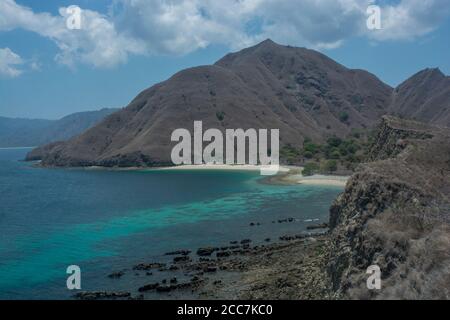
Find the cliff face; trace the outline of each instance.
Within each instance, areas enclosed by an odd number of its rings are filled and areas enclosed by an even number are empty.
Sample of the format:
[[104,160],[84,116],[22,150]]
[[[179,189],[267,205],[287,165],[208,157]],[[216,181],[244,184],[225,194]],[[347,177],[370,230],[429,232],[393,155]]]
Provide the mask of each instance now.
[[[348,183],[344,193],[337,198],[330,211],[331,253],[328,269],[334,289],[349,298],[400,298],[405,299],[450,298],[450,129],[428,126],[420,123],[384,117],[380,126],[378,135],[370,153],[370,163],[361,167]],[[366,270],[369,265],[379,265],[382,275],[382,290],[368,290],[366,286],[367,275]]]

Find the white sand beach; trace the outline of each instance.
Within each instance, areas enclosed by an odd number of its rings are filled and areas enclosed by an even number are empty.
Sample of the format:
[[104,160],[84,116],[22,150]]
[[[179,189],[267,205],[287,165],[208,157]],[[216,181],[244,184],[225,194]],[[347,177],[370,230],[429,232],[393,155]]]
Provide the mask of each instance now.
[[[260,171],[264,166],[252,165],[240,165],[218,164],[202,164],[200,165],[181,165],[169,167],[163,167],[152,169],[153,170],[225,170],[246,171]],[[279,168],[279,172],[287,172],[290,170],[288,167],[280,166]]]
[[[325,175],[318,174],[310,176],[303,176],[301,173],[304,167],[296,166],[280,166],[279,173],[272,182],[279,182],[289,184],[321,185],[336,186],[344,187],[348,180],[349,176]],[[170,167],[165,167],[150,169],[151,170],[225,170],[248,171],[257,171],[261,170],[261,166],[253,165],[243,165],[213,164],[203,164],[199,165],[182,165]]]
[[300,175],[293,175],[291,179],[295,179],[297,183],[301,184],[310,185],[325,185],[340,186],[345,187],[346,184],[349,178],[348,176],[344,176],[324,175],[320,175],[318,174],[310,176],[304,176]]
[[[309,176],[303,176],[301,173],[304,167],[296,166],[287,166],[289,167],[284,167],[285,171],[272,178],[267,182],[271,183],[292,184],[317,185],[346,187],[345,186],[350,176],[327,175],[317,174]],[[288,170],[286,173],[286,169]]]
[[[285,165],[279,167],[278,174],[274,175],[268,175],[266,181],[267,183],[280,184],[297,184],[312,185],[335,186],[345,187],[345,186],[350,176],[325,175],[317,174],[310,176],[303,176],[301,173],[304,167],[296,166],[291,166]],[[252,171],[260,171],[264,166],[252,165],[240,165],[218,164],[202,164],[200,165],[179,165],[175,166],[146,168],[138,167],[116,168],[109,168],[94,166],[84,168],[88,170],[99,170],[138,171],[166,171],[189,170],[207,170]]]

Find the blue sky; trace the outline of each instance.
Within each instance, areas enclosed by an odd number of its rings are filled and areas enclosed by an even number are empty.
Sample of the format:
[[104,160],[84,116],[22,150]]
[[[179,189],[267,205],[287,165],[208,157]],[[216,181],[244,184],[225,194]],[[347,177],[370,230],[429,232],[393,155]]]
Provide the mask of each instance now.
[[[279,43],[312,48],[320,51],[348,67],[366,69],[393,87],[425,67],[439,67],[446,75],[450,74],[450,0],[407,0],[389,1],[351,0],[304,0],[300,1],[250,0],[237,1],[227,0],[98,0],[60,1],[0,0],[0,116],[38,118],[58,118],[73,112],[125,106],[142,90],[169,77],[174,73],[187,67],[213,63],[228,52],[238,50],[270,38]],[[77,4],[82,10],[81,30],[69,30],[66,26],[67,14],[64,8]],[[381,8],[381,30],[368,30],[366,24],[368,6],[374,4]]]

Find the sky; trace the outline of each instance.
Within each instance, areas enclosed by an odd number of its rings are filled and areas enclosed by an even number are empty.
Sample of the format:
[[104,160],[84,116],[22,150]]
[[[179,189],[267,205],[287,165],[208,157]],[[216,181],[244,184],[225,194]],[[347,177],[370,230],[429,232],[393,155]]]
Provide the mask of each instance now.
[[437,67],[446,74],[450,75],[450,0],[177,0],[72,0],[66,1],[0,0],[0,116],[55,119],[74,112],[93,110],[109,107],[124,107],[141,91],[185,68],[213,63],[230,51],[237,51],[269,38],[280,44],[311,48],[320,51],[347,67],[367,70],[394,87],[423,68]]

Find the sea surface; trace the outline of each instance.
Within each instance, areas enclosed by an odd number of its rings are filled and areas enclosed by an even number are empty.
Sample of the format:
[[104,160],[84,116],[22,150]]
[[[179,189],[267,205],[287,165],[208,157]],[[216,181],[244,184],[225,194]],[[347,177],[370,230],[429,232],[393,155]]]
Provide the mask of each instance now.
[[[261,177],[258,172],[241,171],[155,171],[124,171],[97,169],[52,169],[36,168],[33,164],[21,161],[30,149],[0,149],[0,299],[70,299],[74,293],[66,288],[66,270],[69,265],[77,265],[81,268],[82,280],[82,290],[113,290],[135,288],[144,281],[138,277],[124,281],[118,281],[107,277],[111,272],[129,268],[140,262],[162,261],[167,258],[165,252],[182,249],[194,250],[206,246],[224,246],[233,240],[252,239],[253,243],[263,243],[266,238],[277,240],[279,236],[303,233],[308,225],[327,221],[329,207],[335,197],[343,190],[339,187],[309,186],[279,186],[260,183]],[[277,223],[278,219],[290,218],[296,219],[291,223]],[[252,222],[261,225],[250,226]]]

